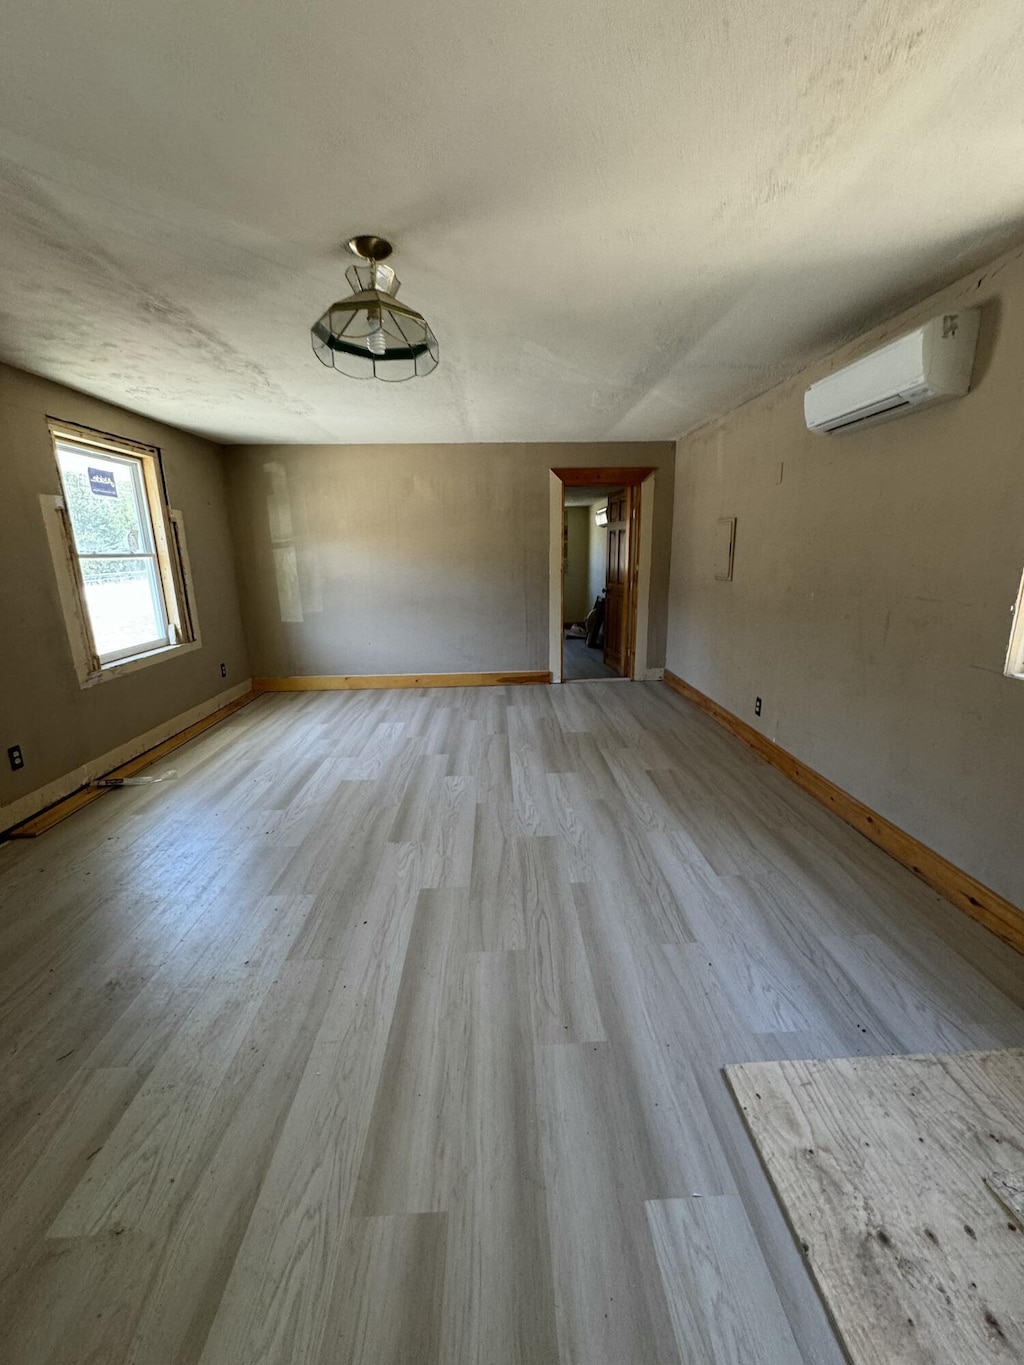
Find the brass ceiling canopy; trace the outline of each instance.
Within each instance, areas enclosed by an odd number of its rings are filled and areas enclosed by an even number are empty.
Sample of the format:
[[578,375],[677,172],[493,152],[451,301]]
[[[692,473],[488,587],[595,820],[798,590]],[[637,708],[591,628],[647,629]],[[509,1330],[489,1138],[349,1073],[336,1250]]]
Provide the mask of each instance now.
[[393,245],[385,239],[372,234],[356,236],[350,239],[346,244],[349,251],[365,260],[380,261],[387,259],[393,253]]
[[366,264],[350,266],[345,275],[354,292],[348,297],[333,303],[311,329],[313,351],[323,364],[354,378],[373,378],[388,381],[402,381],[433,372],[440,360],[437,340],[423,316],[396,299],[399,283],[392,268],[382,263],[392,254],[392,243],[371,233],[351,238],[346,246]]

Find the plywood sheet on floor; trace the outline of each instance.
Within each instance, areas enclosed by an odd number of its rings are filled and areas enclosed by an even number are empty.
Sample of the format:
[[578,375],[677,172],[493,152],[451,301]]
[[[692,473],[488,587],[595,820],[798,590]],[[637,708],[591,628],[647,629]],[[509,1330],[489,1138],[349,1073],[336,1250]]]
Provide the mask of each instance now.
[[1007,1172],[999,1171],[986,1177],[986,1184],[1017,1224],[1018,1228],[1024,1231],[1024,1171],[1016,1172]]
[[853,1365],[977,1365],[1024,1360],[1024,1239],[985,1185],[995,1166],[1024,1150],[1024,1049],[962,1054],[753,1063],[726,1068],[728,1079]]

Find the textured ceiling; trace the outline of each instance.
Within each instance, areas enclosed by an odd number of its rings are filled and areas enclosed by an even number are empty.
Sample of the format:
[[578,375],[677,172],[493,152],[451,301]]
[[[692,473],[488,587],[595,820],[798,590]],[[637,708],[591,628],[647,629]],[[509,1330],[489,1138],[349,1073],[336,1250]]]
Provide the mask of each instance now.
[[[0,358],[142,412],[224,440],[387,442],[646,439],[673,437],[763,389],[808,359],[1024,237],[1024,7],[1019,0],[511,0],[416,0],[357,6],[333,0],[7,0],[0,58]],[[344,288],[340,241],[359,230],[392,236],[404,298],[424,312],[439,337],[443,361],[435,375],[397,387],[348,380],[322,368],[309,350],[308,325]]]

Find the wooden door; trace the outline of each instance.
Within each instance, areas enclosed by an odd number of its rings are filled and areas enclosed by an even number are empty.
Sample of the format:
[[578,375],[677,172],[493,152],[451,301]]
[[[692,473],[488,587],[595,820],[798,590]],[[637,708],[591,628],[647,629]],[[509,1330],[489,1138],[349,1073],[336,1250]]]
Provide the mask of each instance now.
[[605,599],[605,633],[604,662],[621,676],[629,676],[630,628],[630,535],[632,489],[627,487],[610,492],[608,498],[607,548]]

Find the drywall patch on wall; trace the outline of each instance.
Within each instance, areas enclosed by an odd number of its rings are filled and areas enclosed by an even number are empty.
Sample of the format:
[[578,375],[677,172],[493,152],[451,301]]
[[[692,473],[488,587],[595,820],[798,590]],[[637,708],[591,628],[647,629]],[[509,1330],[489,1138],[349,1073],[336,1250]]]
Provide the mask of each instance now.
[[[1019,794],[1024,784],[1024,683],[1002,675],[1011,613],[1021,567],[1020,507],[1024,506],[1024,414],[1020,402],[1020,375],[1024,360],[1024,258],[1017,252],[966,279],[678,444],[667,660],[671,670],[888,819],[1016,904],[1024,904],[1024,866],[1019,853]],[[974,388],[967,398],[843,437],[812,437],[803,424],[802,395],[808,383],[929,317],[969,303],[983,308]],[[731,584],[714,581],[712,541],[718,517],[734,515],[742,531]]]

